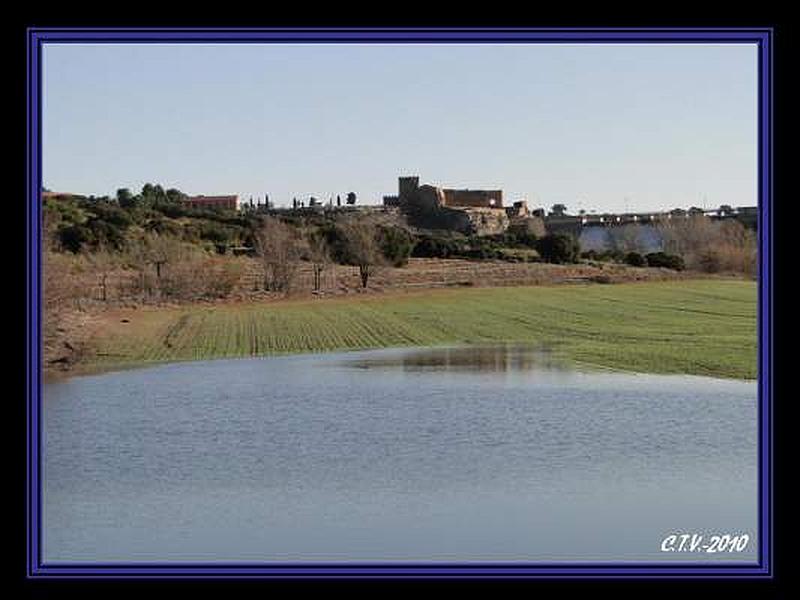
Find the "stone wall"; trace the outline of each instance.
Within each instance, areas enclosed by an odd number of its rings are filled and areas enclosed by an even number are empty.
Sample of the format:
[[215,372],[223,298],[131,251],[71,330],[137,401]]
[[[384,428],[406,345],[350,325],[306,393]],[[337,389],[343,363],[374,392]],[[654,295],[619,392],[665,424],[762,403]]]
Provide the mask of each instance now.
[[413,203],[417,209],[427,211],[433,211],[438,209],[445,205],[443,191],[439,188],[429,185],[423,185],[418,188]]
[[419,187],[419,177],[415,176],[409,177],[400,177],[398,181],[399,195],[400,199],[404,201],[415,196]]
[[509,228],[521,233],[532,234],[538,238],[540,237],[544,237],[547,233],[544,221],[541,217],[531,216],[525,217],[515,217],[511,218]]
[[505,232],[509,225],[509,220],[505,210],[492,208],[465,208],[461,209],[449,209],[464,215],[469,223],[461,231],[462,233],[478,235],[493,235]]
[[435,229],[448,229],[468,235],[491,235],[504,232],[509,224],[509,217],[502,205],[502,190],[460,190],[444,189],[429,185],[419,185],[419,177],[400,177],[399,182],[399,196],[384,196],[384,206],[389,207],[398,206],[408,218],[410,224],[417,227]]
[[444,205],[450,207],[497,208],[502,207],[502,190],[493,190],[443,189],[444,199]]

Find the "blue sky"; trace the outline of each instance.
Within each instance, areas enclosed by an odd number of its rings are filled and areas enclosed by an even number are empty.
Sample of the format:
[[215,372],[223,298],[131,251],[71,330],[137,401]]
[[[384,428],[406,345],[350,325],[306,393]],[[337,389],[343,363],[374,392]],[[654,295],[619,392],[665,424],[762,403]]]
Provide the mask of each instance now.
[[245,199],[266,194],[279,205],[312,195],[322,199],[355,190],[361,203],[379,203],[383,195],[396,193],[398,175],[417,174],[422,182],[447,187],[502,188],[507,202],[526,197],[533,207],[564,203],[572,210],[656,210],[681,206],[756,205],[757,193],[757,53],[755,45],[582,44],[437,44],[246,44],[224,45],[166,44],[47,44],[43,56],[43,184],[51,190],[111,196],[119,186],[138,190],[146,181],[196,194],[236,193]]

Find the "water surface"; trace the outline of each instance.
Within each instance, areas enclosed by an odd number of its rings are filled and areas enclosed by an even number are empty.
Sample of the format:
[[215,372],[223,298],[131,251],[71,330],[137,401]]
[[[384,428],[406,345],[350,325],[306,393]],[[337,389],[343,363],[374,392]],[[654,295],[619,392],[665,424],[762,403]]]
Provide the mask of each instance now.
[[[44,494],[43,541],[45,562],[288,561],[524,561],[528,562],[689,561],[755,561],[757,537],[757,396],[755,383],[688,376],[655,376],[575,369],[555,361],[544,348],[503,346],[468,349],[389,350],[183,363],[72,379],[44,386]],[[666,534],[683,533],[746,533],[752,539],[744,553],[672,554],[659,551]]]

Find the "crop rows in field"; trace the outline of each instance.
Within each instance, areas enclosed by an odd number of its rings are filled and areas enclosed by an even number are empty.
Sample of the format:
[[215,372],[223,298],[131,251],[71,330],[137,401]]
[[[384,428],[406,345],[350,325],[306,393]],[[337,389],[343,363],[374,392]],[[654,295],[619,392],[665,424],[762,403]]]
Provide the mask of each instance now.
[[407,295],[364,296],[321,300],[205,306],[139,311],[124,325],[114,326],[97,338],[96,364],[116,364],[402,346],[423,346],[460,343],[516,342],[543,342],[553,344],[564,357],[610,367],[650,372],[676,372],[748,378],[756,377],[756,285],[751,282],[716,280],[687,281],[612,285],[587,285],[439,290]]

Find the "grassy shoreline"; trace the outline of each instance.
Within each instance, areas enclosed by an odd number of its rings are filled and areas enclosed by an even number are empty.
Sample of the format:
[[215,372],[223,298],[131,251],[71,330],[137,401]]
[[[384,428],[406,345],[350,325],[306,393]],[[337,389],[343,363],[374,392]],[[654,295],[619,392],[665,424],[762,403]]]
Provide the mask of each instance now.
[[427,290],[413,293],[355,296],[327,299],[149,308],[114,312],[106,318],[90,341],[91,350],[70,372],[76,374],[178,361],[409,346],[516,342],[553,344],[562,358],[611,368],[650,373],[677,373],[747,379],[756,378],[757,352],[757,284],[751,281],[717,279],[602,285],[574,285]]

